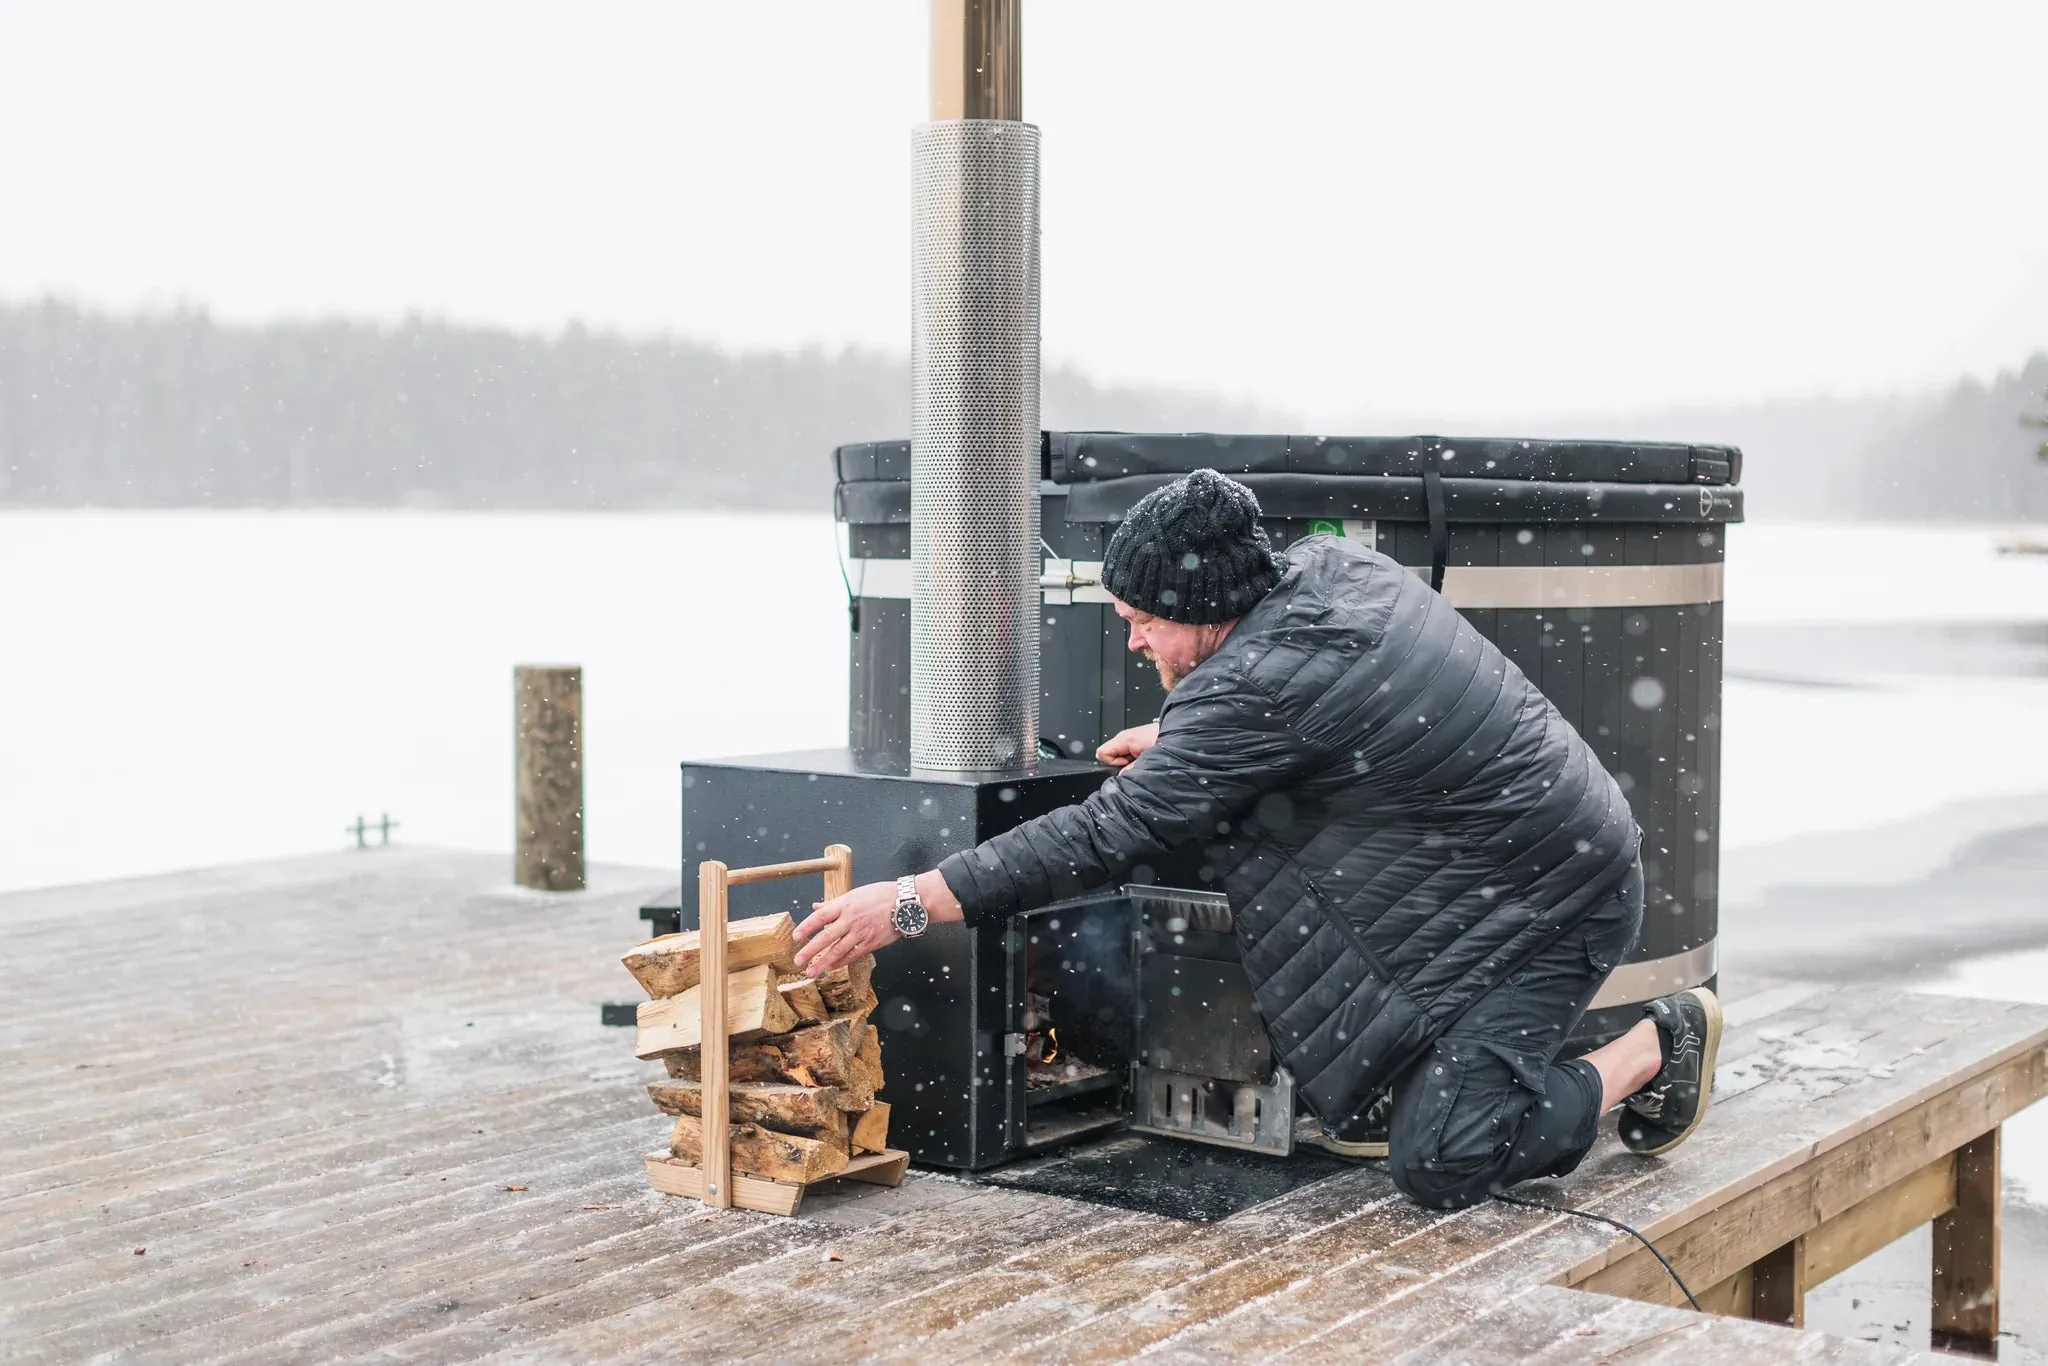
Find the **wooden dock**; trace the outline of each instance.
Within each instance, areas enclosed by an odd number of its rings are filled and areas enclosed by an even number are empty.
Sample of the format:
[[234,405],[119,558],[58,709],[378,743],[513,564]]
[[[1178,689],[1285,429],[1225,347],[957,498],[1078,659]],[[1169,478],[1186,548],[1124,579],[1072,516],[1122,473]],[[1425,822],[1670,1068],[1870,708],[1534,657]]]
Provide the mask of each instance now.
[[1928,1219],[1936,1220],[1936,1320],[1966,1335],[1988,1325],[1996,1277],[1996,1126],[2048,1090],[2048,1009],[1790,984],[1735,985],[1714,1113],[1695,1140],[1662,1163],[1628,1156],[1609,1139],[1573,1178],[1516,1193],[1598,1209],[1651,1235],[1721,1317],[1685,1311],[1670,1278],[1626,1235],[1578,1219],[1494,1204],[1451,1215],[1411,1207],[1367,1164],[1214,1223],[1190,1223],[918,1172],[900,1188],[820,1191],[793,1220],[653,1195],[640,1156],[662,1145],[668,1123],[648,1107],[628,1031],[600,1028],[597,1004],[635,995],[616,958],[637,936],[636,903],[666,879],[594,868],[589,892],[552,896],[511,887],[504,858],[390,849],[0,897],[0,1152],[0,1355],[11,1361],[452,1361],[497,1354],[529,1361],[773,1359],[1104,1359],[1477,1362],[1901,1361],[1917,1354],[1755,1320],[1798,1320],[1799,1291]]

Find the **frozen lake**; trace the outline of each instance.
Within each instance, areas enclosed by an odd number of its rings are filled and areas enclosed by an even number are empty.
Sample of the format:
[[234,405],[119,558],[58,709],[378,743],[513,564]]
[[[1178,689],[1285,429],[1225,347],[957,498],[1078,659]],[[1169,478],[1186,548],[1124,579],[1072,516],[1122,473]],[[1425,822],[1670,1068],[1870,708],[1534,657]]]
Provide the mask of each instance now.
[[[678,759],[844,743],[846,694],[845,605],[828,517],[755,514],[582,515],[193,512],[0,513],[0,607],[10,648],[0,676],[0,888],[88,880],[334,847],[355,815],[392,814],[406,842],[508,850],[511,836],[511,667],[518,662],[575,662],[585,666],[589,852],[596,861],[669,866],[678,845]],[[1998,555],[1999,533],[1981,530],[1743,526],[1731,538],[1724,828],[1731,902],[1783,877],[1787,847],[1908,824],[1914,837],[1877,839],[1837,859],[1841,876],[1895,880],[1935,870],[2002,810],[2048,812],[2048,556]]]
[[830,518],[761,515],[597,516],[85,512],[0,515],[0,597],[10,649],[0,680],[0,832],[0,887],[68,882],[336,847],[354,816],[391,813],[405,842],[509,850],[512,836],[512,666],[567,661],[585,666],[588,850],[595,860],[659,866],[674,863],[679,840],[678,762],[683,756],[844,743],[847,621]]

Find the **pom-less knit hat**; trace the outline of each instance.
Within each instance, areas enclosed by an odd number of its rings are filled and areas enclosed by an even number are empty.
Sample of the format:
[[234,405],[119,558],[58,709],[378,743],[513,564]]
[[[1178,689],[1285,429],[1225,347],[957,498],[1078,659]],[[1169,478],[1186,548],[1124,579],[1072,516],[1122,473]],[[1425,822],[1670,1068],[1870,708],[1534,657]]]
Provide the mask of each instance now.
[[1286,565],[1258,523],[1260,507],[1250,488],[1205,468],[1150,493],[1135,504],[1111,538],[1102,570],[1102,586],[1126,605],[1165,619],[1188,624],[1218,624],[1239,617],[1276,585]]

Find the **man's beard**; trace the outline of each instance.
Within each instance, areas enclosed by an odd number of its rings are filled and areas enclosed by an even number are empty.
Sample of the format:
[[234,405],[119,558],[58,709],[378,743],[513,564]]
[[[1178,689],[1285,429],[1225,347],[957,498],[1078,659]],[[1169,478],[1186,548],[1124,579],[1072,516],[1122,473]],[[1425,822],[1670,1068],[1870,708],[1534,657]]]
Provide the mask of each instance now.
[[1154,651],[1147,649],[1145,653],[1147,658],[1156,668],[1160,676],[1164,691],[1171,693],[1184,676],[1176,671],[1167,661]]

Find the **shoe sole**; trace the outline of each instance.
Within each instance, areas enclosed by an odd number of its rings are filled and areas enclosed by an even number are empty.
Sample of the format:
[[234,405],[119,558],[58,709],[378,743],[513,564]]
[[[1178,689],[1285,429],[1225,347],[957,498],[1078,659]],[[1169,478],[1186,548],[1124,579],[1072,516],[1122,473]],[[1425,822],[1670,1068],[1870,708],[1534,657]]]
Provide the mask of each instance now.
[[1711,1107],[1713,1082],[1717,1065],[1718,1051],[1724,1024],[1722,1009],[1715,993],[1706,987],[1699,987],[1687,992],[1700,1000],[1707,1020],[1707,1039],[1703,1050],[1701,1074],[1703,1081],[1700,1103],[1690,1124],[1668,1141],[1655,1148],[1631,1149],[1639,1155],[1650,1156],[1661,1155],[1680,1145],[1698,1128]]
[[1318,1140],[1319,1145],[1332,1155],[1342,1158],[1364,1160],[1382,1160],[1388,1157],[1390,1145],[1386,1142],[1348,1142],[1325,1137]]

